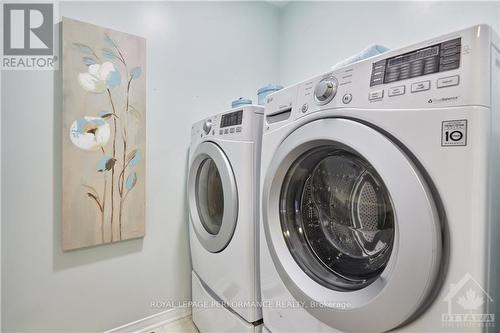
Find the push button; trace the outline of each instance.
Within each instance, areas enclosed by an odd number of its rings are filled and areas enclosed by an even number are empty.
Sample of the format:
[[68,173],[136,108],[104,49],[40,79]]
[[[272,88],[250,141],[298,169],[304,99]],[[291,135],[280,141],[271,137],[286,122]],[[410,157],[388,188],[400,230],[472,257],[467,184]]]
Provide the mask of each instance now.
[[440,65],[439,70],[440,71],[444,71],[451,70],[459,68],[459,61],[457,61],[452,63],[444,65]]
[[456,47],[461,45],[461,38],[456,38],[456,39],[441,43],[441,49],[446,49]]
[[234,133],[235,132],[235,128],[230,128],[230,133]]
[[350,103],[352,100],[352,95],[348,93],[349,94],[345,94],[342,99],[343,103],[346,104]]
[[242,131],[242,128],[240,127],[236,127],[236,131],[237,133]]
[[388,96],[391,97],[395,96],[402,95],[405,93],[405,86],[398,86],[396,87],[392,87],[388,89]]
[[438,79],[437,82],[437,88],[442,88],[446,87],[455,86],[459,84],[459,76],[457,75],[453,76]]
[[381,84],[383,83],[383,77],[374,77],[376,78],[372,78],[370,84],[371,82],[371,86]]
[[371,100],[382,99],[384,91],[382,90],[376,90],[378,91],[373,91],[369,93],[369,100]]
[[429,90],[430,88],[430,81],[423,81],[421,82],[417,82],[412,84],[411,87],[411,91],[412,93]]

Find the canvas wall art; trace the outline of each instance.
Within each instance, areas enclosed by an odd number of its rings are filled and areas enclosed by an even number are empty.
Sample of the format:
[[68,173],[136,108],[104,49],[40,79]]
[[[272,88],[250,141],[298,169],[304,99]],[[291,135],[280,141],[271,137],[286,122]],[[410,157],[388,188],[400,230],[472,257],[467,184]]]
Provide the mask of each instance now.
[[146,78],[146,40],[140,37],[63,17],[62,26],[62,83],[63,87],[62,162],[62,221],[63,249],[67,250],[115,242],[145,236],[145,218]]

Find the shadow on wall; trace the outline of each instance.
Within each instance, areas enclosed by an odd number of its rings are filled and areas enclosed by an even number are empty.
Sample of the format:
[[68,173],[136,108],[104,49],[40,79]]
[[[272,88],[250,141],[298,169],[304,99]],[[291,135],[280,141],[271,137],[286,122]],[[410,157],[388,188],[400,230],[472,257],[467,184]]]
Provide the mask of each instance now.
[[54,180],[54,212],[53,235],[53,270],[56,271],[83,265],[129,254],[141,251],[143,246],[143,238],[135,239],[113,243],[112,246],[108,244],[70,251],[62,251],[62,209],[61,205],[62,199],[62,114],[63,111],[62,97],[62,26],[60,22],[55,27],[58,33],[59,63],[59,69],[54,71],[54,130],[53,134],[54,160],[53,176]]
[[[190,148],[188,148],[186,154],[186,159],[185,178],[184,176],[185,182],[183,196],[184,200],[183,201],[183,210],[185,214],[182,219],[186,221],[186,227],[180,230],[185,234],[181,236],[187,237],[187,241],[188,247],[186,253],[188,254],[187,259],[191,271],[192,271],[191,251],[190,240],[190,234],[189,234],[191,226],[190,209],[189,211],[188,194],[189,190],[187,186],[187,179],[189,174],[190,160]],[[191,279],[188,279],[189,300],[192,300],[191,289]],[[189,276],[191,277],[191,272],[190,272]]]

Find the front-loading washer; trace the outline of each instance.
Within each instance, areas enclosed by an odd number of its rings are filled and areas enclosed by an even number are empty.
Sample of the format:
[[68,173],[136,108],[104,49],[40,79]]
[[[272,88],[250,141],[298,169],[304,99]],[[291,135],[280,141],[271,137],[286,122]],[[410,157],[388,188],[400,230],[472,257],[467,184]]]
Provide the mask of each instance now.
[[264,325],[271,332],[495,332],[498,268],[500,140],[500,58],[498,38],[488,26],[480,25],[386,53],[324,74],[286,88],[269,96],[265,108],[261,163],[261,283]]
[[192,125],[188,178],[188,200],[190,216],[190,243],[192,263],[192,319],[201,332],[252,332],[259,331],[262,323],[258,268],[258,196],[263,107],[252,105],[245,105],[202,120]]

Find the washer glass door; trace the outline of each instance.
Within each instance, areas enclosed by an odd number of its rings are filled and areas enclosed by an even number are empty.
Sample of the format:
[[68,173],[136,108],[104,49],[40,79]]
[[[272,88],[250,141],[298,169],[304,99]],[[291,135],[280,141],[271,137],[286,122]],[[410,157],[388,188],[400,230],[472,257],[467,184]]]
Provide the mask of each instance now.
[[289,170],[283,184],[280,203],[281,222],[288,248],[301,268],[312,278],[326,287],[339,290],[348,289],[361,289],[375,280],[385,268],[391,255],[395,232],[393,210],[388,191],[375,169],[361,156],[341,146],[333,144],[311,150],[302,155]]
[[188,179],[188,199],[192,226],[200,242],[206,250],[214,253],[222,251],[230,241],[236,227],[238,212],[238,196],[235,178],[231,165],[226,155],[216,143],[206,141],[199,145],[192,156]]

